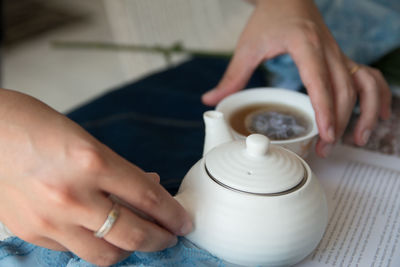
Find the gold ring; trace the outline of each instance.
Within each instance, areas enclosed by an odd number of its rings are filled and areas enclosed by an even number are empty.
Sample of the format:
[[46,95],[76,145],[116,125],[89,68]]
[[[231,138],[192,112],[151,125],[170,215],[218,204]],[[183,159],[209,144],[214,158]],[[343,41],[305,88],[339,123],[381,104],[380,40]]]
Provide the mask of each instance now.
[[94,235],[98,238],[103,238],[111,229],[115,222],[118,218],[120,213],[118,203],[114,202],[111,210],[108,214],[108,215],[104,223],[99,229],[99,230],[94,233]]
[[360,68],[360,66],[356,64],[350,69],[350,75],[352,75],[357,72]]

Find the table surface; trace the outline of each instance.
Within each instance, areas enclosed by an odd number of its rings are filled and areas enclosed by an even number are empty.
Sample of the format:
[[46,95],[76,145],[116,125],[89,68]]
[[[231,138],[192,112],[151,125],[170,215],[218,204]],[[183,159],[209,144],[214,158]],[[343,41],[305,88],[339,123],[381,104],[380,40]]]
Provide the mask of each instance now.
[[[380,152],[389,155],[394,155],[400,157],[400,95],[394,95],[392,99],[392,115],[390,119],[386,121],[380,120],[371,134],[370,141],[362,148],[369,150]],[[347,128],[343,137],[343,143],[347,145],[356,146],[353,142],[353,130],[356,124],[358,118],[358,114],[354,113],[351,118],[348,128]]]

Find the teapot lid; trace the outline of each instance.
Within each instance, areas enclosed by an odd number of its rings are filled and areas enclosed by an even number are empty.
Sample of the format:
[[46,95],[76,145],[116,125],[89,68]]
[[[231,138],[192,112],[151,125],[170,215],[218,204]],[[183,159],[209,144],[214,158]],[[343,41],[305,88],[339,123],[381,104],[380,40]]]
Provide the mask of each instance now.
[[260,134],[252,134],[246,138],[246,141],[237,141],[226,143],[215,148],[205,155],[205,166],[208,173],[217,183],[220,183],[234,190],[256,194],[274,194],[283,192],[291,189],[300,184],[305,175],[305,169],[302,163],[294,153],[275,145],[271,144],[269,139],[265,136]]

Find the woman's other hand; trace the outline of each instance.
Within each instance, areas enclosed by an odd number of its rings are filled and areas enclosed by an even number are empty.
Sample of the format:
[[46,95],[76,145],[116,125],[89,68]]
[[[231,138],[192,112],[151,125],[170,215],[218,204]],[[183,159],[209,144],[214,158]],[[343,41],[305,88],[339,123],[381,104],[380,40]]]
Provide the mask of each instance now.
[[256,7],[250,19],[238,42],[234,55],[223,77],[217,86],[212,90],[203,95],[203,102],[208,105],[215,105],[226,96],[244,88],[253,72],[261,62],[286,53],[290,54],[298,68],[302,80],[308,92],[316,115],[316,119],[320,135],[316,148],[318,154],[324,157],[328,155],[332,146],[343,134],[358,96],[360,101],[361,113],[354,132],[354,139],[356,144],[363,145],[367,142],[371,132],[379,116],[384,120],[390,117],[391,94],[388,86],[380,72],[375,69],[362,65],[358,65],[343,54],[324,22],[317,8],[312,0],[254,0]]

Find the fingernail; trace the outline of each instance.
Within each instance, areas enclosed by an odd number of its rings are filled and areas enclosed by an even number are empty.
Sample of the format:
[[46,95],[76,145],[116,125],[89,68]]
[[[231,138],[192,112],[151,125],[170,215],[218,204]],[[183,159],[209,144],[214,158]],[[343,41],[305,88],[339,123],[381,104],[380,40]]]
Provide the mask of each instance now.
[[367,129],[362,133],[362,145],[365,145],[368,141],[371,134],[371,130]]
[[178,241],[179,240],[175,237],[170,243],[168,246],[168,248],[172,248],[172,247],[176,246],[176,245]]
[[330,126],[327,131],[327,136],[329,140],[329,141],[333,142],[335,139],[335,132],[333,126]]
[[191,221],[187,221],[182,227],[180,230],[180,234],[183,235],[185,235],[191,232],[192,230],[193,225]]
[[322,151],[323,157],[328,157],[332,150],[333,146],[333,145],[329,143],[327,144],[326,144],[323,146]]

